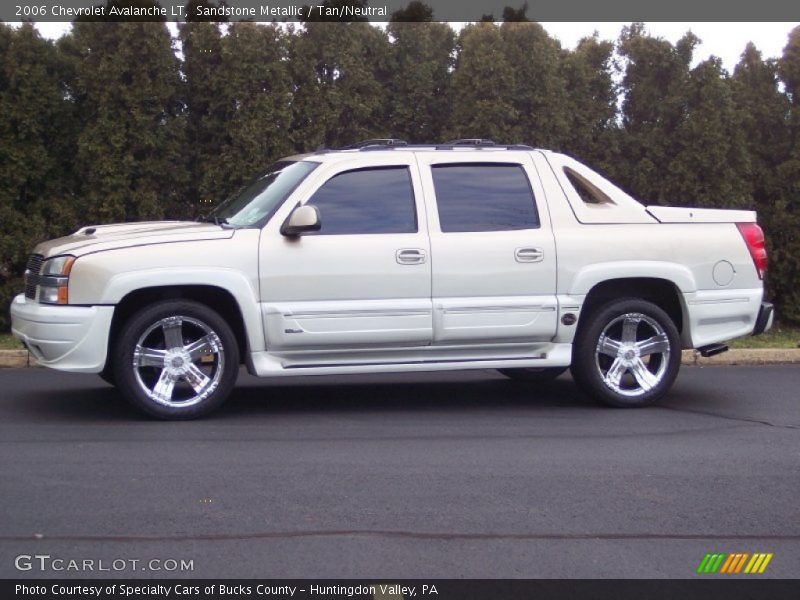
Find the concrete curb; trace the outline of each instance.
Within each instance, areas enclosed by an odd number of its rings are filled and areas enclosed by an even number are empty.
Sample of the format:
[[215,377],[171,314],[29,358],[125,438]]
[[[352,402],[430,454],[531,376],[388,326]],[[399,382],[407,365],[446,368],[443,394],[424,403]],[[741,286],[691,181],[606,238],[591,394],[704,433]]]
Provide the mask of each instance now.
[[[733,349],[719,355],[708,358],[701,357],[698,351],[692,350],[682,350],[682,364],[695,366],[716,365],[748,365],[787,364],[800,363],[800,349],[779,349],[765,348],[763,349]],[[25,350],[0,350],[0,368],[21,368],[38,366],[36,360]]]
[[774,364],[787,364],[800,363],[800,349],[757,348],[759,349],[732,349],[724,353],[704,359],[697,350],[684,350],[682,354],[682,364],[702,366],[707,365],[751,365]]
[[0,350],[0,368],[19,368],[33,366],[34,361],[27,350]]

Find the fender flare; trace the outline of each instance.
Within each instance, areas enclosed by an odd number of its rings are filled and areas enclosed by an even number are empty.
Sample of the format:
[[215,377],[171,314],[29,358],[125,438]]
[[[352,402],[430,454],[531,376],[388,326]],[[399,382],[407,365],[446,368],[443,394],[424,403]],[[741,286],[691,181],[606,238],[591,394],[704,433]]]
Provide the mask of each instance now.
[[116,274],[111,277],[104,289],[100,304],[113,305],[119,304],[128,294],[143,289],[186,285],[207,286],[218,288],[227,292],[233,297],[239,308],[244,324],[250,352],[265,350],[265,340],[259,305],[257,290],[241,271],[233,269],[208,267],[173,268],[164,268],[132,271]]
[[597,285],[607,280],[641,278],[662,279],[673,283],[682,294],[691,293],[697,291],[697,285],[693,273],[687,267],[673,263],[660,261],[616,261],[605,263],[598,263],[586,266],[576,273],[569,286],[568,294],[572,296],[584,296]]

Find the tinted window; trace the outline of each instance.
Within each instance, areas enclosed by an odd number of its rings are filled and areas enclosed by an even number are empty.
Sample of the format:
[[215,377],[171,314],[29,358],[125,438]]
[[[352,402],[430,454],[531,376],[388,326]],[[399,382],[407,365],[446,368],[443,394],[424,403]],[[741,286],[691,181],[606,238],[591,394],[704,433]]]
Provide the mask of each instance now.
[[407,166],[348,171],[335,176],[325,183],[308,202],[319,209],[322,227],[318,234],[334,234],[408,233],[417,231],[416,214],[411,180]]
[[312,171],[317,167],[319,163],[304,161],[297,162],[289,161],[281,161],[274,164],[264,173],[256,177],[249,183],[235,192],[210,213],[209,218],[214,217],[231,225],[241,227],[256,225],[264,222],[274,211],[303,180]]
[[456,164],[432,166],[432,171],[441,228],[442,232],[468,232],[530,229],[539,227],[539,221],[530,184],[524,171],[520,165],[506,164]]
[[584,203],[589,204],[613,204],[610,198],[576,173],[569,169],[565,168],[564,172],[569,181]]

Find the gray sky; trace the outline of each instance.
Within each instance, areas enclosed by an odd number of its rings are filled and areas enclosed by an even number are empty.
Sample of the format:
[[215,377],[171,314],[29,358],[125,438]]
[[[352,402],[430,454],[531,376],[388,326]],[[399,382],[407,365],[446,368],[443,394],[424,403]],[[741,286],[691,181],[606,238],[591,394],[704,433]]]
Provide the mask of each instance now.
[[[690,30],[701,39],[702,43],[695,52],[695,63],[703,60],[712,54],[721,58],[726,69],[732,71],[748,41],[752,41],[761,51],[764,57],[779,57],[786,43],[789,32],[800,23],[762,23],[654,22],[645,24],[650,33],[673,42],[677,41],[686,31]],[[550,34],[559,39],[564,47],[573,48],[580,38],[590,35],[597,30],[601,38],[615,40],[623,27],[628,24],[619,22],[567,23],[544,22],[542,24]],[[70,23],[51,23],[37,23],[37,27],[44,37],[57,38],[70,28]],[[457,27],[462,24],[452,24]],[[174,31],[174,24],[170,24]]]

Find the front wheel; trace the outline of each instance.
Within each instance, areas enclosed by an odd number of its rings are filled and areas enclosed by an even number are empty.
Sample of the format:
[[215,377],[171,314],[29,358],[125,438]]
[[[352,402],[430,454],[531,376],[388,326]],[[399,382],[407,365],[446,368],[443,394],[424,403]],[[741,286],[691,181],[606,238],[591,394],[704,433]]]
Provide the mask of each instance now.
[[187,300],[169,300],[156,303],[141,310],[126,323],[119,335],[114,354],[114,374],[118,388],[134,406],[155,417],[172,420],[196,418],[207,414],[221,405],[230,392],[238,376],[239,356],[237,341],[230,327],[220,315],[205,305]]
[[592,313],[576,337],[573,353],[572,375],[578,384],[601,403],[616,407],[640,407],[650,405],[662,397],[672,385],[680,368],[681,348],[678,330],[669,315],[658,306],[645,300],[631,298],[611,301]]

